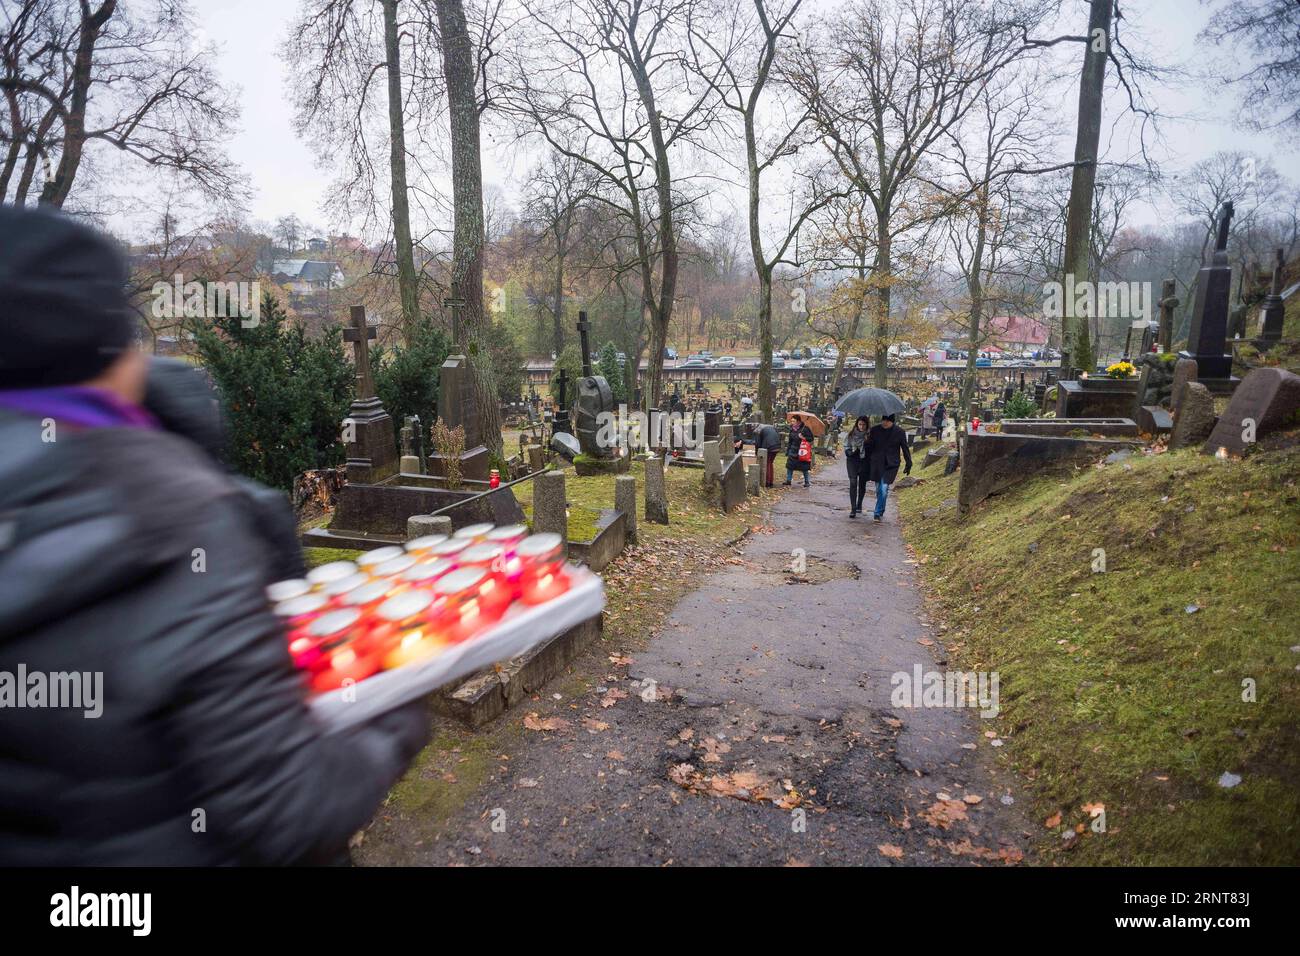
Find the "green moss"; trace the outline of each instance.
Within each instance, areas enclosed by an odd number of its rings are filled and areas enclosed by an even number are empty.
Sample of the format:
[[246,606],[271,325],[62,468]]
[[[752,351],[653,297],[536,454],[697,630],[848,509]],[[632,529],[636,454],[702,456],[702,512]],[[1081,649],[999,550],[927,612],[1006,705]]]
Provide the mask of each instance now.
[[[1074,479],[1038,478],[981,505],[964,520],[940,503],[956,496],[958,476],[935,478],[900,495],[908,535],[933,601],[940,606],[953,666],[1000,672],[1002,713],[995,723],[1008,741],[998,754],[1023,774],[1039,820],[1061,811],[1063,826],[1085,821],[1081,805],[1100,802],[1106,806],[1108,833],[1086,832],[1078,848],[1065,854],[1054,831],[1045,842],[1065,863],[1126,865],[1293,864],[1300,862],[1300,659],[1296,623],[1300,605],[1300,531],[1296,502],[1300,449],[1259,453],[1246,461],[1222,461],[1190,451],[1130,458],[1126,465],[1084,470]],[[1216,783],[1225,771],[1242,775],[1242,784],[1227,790]],[[1242,702],[1243,680],[1255,681],[1257,703]],[[1093,573],[1098,548],[1105,550],[1106,573]]]
[[355,550],[320,547],[305,547],[303,551],[304,559],[308,569],[314,568],[320,565],[336,561],[355,561],[363,552],[359,550]]

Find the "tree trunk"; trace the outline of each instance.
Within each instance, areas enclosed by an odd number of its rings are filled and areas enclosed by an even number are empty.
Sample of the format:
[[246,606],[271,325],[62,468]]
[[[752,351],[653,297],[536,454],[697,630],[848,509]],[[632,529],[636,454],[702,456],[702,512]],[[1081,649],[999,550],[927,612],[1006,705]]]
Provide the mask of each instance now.
[[488,345],[488,318],[483,309],[483,254],[484,234],[479,114],[475,91],[476,66],[473,45],[468,32],[462,0],[436,0],[450,117],[454,218],[452,281],[466,303],[462,313],[462,330],[474,373],[476,399],[485,443],[494,456],[501,459],[503,449],[500,409]]
[[405,148],[400,51],[397,17],[398,0],[382,0],[388,96],[391,188],[395,254],[398,272],[398,284],[402,315],[401,322],[403,338],[409,343],[419,317],[418,280],[414,264],[410,220]]
[[[1063,281],[1072,274],[1075,287],[1090,280],[1090,233],[1102,113],[1105,78],[1113,0],[1091,0],[1088,34],[1080,82],[1076,144],[1070,196],[1068,207]],[[1094,361],[1089,329],[1089,315],[1075,316],[1072,302],[1065,302],[1065,346],[1062,359],[1062,376],[1068,376],[1071,365],[1091,372]]]
[[888,384],[888,360],[891,289],[890,279],[892,266],[891,243],[888,220],[883,220],[878,228],[877,257],[873,274],[878,285],[875,291],[877,302],[876,306],[875,345],[873,384],[879,388],[886,388]]
[[554,284],[553,327],[553,348],[557,360],[564,347],[563,304],[564,242],[557,233],[555,282]]
[[758,402],[761,420],[770,423],[773,419],[773,407],[774,401],[772,371],[773,338],[772,333],[772,292],[771,271],[765,268],[759,268],[759,299],[758,322],[760,359],[758,389]]
[[61,208],[69,195],[81,161],[87,136],[85,125],[85,117],[92,77],[95,47],[102,27],[114,15],[117,0],[105,0],[98,10],[91,14],[87,4],[83,4],[77,48],[73,64],[71,100],[64,122],[63,147],[59,165],[53,177],[45,184],[39,200],[40,204]]

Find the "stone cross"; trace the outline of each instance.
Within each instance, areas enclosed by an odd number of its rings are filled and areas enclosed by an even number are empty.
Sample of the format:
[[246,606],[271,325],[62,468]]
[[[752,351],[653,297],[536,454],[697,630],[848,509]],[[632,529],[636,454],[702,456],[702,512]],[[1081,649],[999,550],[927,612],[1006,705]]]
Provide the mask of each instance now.
[[1180,302],[1176,295],[1176,283],[1174,279],[1165,279],[1162,285],[1162,297],[1159,303],[1160,311],[1158,345],[1165,352],[1172,350],[1172,336],[1174,313]]
[[450,289],[450,295],[441,300],[444,308],[450,309],[452,318],[452,345],[457,349],[463,349],[462,334],[463,333],[461,311],[467,304],[467,300],[459,295],[458,287],[454,282]]
[[593,374],[591,360],[591,355],[588,335],[590,327],[586,311],[580,311],[577,327],[580,337],[583,372],[584,377],[591,377]]
[[368,341],[376,338],[377,332],[373,326],[367,324],[365,306],[353,306],[350,311],[350,327],[344,329],[343,336],[344,340],[352,343],[354,350],[354,363],[356,371],[356,398],[363,399],[375,396],[375,388],[369,358]]

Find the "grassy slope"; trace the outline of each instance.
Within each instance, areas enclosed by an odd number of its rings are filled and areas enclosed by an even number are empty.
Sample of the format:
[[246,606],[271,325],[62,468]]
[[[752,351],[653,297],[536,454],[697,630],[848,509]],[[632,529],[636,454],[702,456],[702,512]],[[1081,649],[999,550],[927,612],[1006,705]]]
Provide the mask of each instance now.
[[[1077,864],[1297,864],[1300,858],[1300,654],[1290,649],[1300,643],[1300,448],[1222,462],[1191,450],[1130,459],[1131,467],[1088,468],[1071,478],[1038,478],[981,505],[964,521],[942,503],[957,496],[957,475],[942,479],[940,464],[920,473],[927,482],[898,496],[931,599],[941,605],[953,667],[1000,672],[1002,756],[1024,775],[1040,821],[1062,812],[1061,825],[1042,829],[1046,858]],[[1060,830],[1084,821],[1083,803],[1106,806],[1107,833],[1086,832],[1075,849],[1063,851]],[[1106,549],[1107,573],[1092,573],[1093,548]],[[1256,682],[1257,703],[1242,702],[1244,678]],[[1225,770],[1244,778],[1233,790],[1217,786]]]

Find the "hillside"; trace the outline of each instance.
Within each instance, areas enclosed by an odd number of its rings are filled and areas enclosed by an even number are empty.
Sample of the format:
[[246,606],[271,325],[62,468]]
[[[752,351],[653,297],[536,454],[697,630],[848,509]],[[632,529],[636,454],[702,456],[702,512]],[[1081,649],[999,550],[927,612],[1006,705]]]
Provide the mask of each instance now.
[[[1124,463],[1084,469],[1072,476],[1036,479],[980,505],[963,522],[956,513],[957,474],[943,479],[941,464],[917,473],[925,483],[899,494],[906,530],[940,621],[951,667],[1000,672],[1002,713],[991,724],[1006,741],[998,759],[1020,774],[1030,795],[1046,861],[1075,864],[1300,864],[1300,452],[1292,438],[1246,461],[1221,461],[1190,451],[1134,456]],[[1061,834],[1089,819],[1083,805],[1105,805],[1106,833]],[[1098,548],[1105,550],[1106,571],[1093,572]],[[1241,776],[1231,789],[1219,785],[1224,773]],[[1242,701],[1248,681],[1254,681],[1255,702]]]

